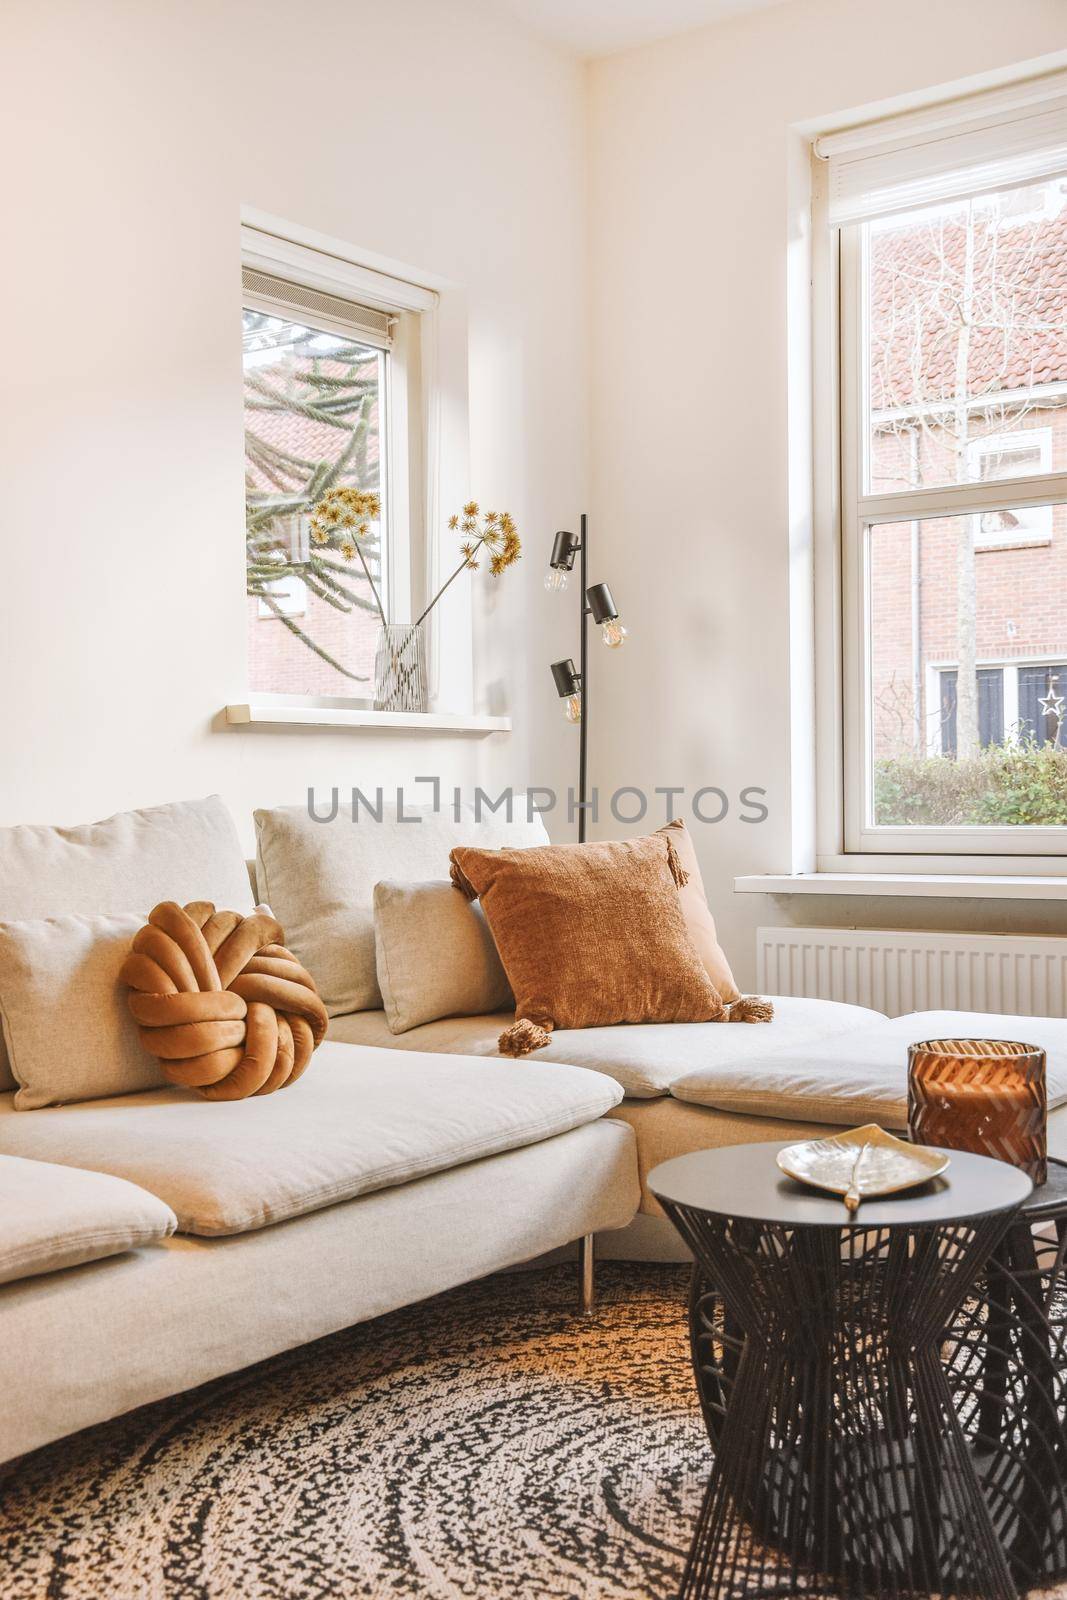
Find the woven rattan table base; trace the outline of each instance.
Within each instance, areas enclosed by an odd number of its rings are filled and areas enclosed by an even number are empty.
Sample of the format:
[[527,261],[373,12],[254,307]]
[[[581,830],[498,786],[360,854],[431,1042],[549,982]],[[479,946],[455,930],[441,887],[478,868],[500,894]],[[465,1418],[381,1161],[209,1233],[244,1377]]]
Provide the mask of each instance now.
[[[840,1353],[831,1364],[843,1367],[837,1376],[809,1371],[808,1385],[830,1382],[846,1436],[836,1464],[832,1506],[802,1551],[790,1517],[817,1512],[809,1487],[806,1501],[798,1486],[805,1473],[803,1424],[791,1431],[771,1397],[774,1414],[764,1480],[754,1493],[749,1484],[735,1536],[735,1569],[720,1592],[777,1593],[795,1554],[809,1593],[836,1592],[839,1583],[889,1595],[931,1592],[1002,1593],[997,1562],[983,1578],[959,1543],[957,1503],[976,1480],[1015,1592],[1044,1587],[1067,1578],[1067,1289],[1063,1280],[1067,1225],[1059,1206],[1048,1203],[1044,1215],[1015,1222],[999,1240],[975,1283],[937,1336],[940,1404],[948,1397],[953,1419],[950,1434],[964,1441],[972,1472],[951,1465],[947,1441],[934,1477],[922,1466],[924,1402],[897,1365],[897,1380],[906,1390],[893,1397],[889,1352],[857,1327],[876,1364],[885,1361],[883,1380],[858,1385]],[[709,1436],[718,1451],[730,1417],[751,1406],[740,1384],[746,1337],[703,1266],[694,1269],[690,1313],[693,1363]],[[856,1513],[864,1509],[879,1518],[881,1551],[874,1563],[848,1548]],[[922,1522],[914,1485],[925,1482],[936,1515],[927,1519],[936,1571],[924,1569]],[[866,1410],[863,1430],[848,1418]],[[870,1525],[853,1542],[865,1547]],[[866,1481],[862,1490],[850,1481],[859,1475]]]
[[680,1594],[683,1600],[738,1600],[797,1593],[897,1598],[949,1594],[1012,1600],[1017,1591],[943,1359],[944,1329],[956,1323],[1008,1222],[1005,1214],[922,1227],[807,1229],[720,1217],[664,1203],[697,1258],[691,1325],[697,1382],[715,1449],[714,1464]]

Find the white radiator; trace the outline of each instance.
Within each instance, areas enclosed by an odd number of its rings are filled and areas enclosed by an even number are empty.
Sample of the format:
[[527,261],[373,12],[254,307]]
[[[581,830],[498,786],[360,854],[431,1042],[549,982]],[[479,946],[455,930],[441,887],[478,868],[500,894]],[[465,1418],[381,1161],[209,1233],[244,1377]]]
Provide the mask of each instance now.
[[1067,938],[856,930],[855,929],[795,928],[757,928],[758,991],[770,995],[816,997],[865,1005],[893,1016],[916,1010],[945,1009],[1067,1018]]

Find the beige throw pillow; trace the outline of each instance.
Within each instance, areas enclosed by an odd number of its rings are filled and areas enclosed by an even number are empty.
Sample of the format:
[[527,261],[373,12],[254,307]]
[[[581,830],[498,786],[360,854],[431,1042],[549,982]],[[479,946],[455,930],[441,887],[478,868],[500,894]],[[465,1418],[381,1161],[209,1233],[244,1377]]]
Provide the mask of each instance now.
[[707,901],[693,840],[683,820],[676,819],[657,831],[669,838],[673,844],[687,880],[679,889],[680,906],[691,939],[710,979],[725,1004],[730,1005],[740,999],[741,993],[734,979],[726,956],[718,940],[714,920]]
[[[247,869],[233,820],[218,795],[121,813],[102,821],[70,827],[28,825],[0,828],[0,920],[10,922],[78,914],[89,916],[136,911],[145,917],[154,905],[169,896],[183,901],[205,897],[240,911],[252,910],[253,901]],[[0,1091],[16,1087],[0,1039]]]
[[374,920],[377,974],[389,1028],[395,1035],[444,1017],[474,1015],[514,1008],[513,996],[481,908],[455,892],[449,881],[408,884],[384,880],[374,888]]
[[156,1087],[165,1081],[157,1060],[144,1049],[128,1009],[125,985],[119,973],[144,918],[133,914],[103,916],[72,916],[0,924],[0,1018],[18,1088],[14,1102],[17,1110],[32,1110],[68,1102],[89,1100]]
[[330,1016],[381,1007],[383,1000],[376,972],[373,896],[375,885],[382,880],[416,882],[437,878],[446,871],[450,850],[457,845],[522,848],[549,843],[541,818],[525,821],[523,797],[516,795],[513,822],[485,812],[479,820],[468,806],[457,821],[450,806],[440,810],[410,808],[399,816],[396,807],[383,807],[379,822],[363,808],[357,821],[343,808],[331,822],[314,821],[303,806],[256,812],[258,891],[285,929],[287,945],[312,975]]

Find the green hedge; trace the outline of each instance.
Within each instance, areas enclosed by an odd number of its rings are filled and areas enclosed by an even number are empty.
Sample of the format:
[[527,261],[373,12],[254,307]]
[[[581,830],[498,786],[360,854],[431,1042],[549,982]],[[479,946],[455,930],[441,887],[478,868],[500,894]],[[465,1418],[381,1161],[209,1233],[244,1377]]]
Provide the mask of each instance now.
[[874,776],[874,811],[877,826],[1067,825],[1067,750],[1026,740],[1018,744],[991,747],[970,760],[957,760],[947,757],[902,757],[876,760]]

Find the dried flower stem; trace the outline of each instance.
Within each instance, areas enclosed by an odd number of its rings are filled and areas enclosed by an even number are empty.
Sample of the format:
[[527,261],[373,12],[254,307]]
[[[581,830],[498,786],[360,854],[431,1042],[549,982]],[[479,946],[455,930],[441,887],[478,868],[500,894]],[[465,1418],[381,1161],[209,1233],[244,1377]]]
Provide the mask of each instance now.
[[465,558],[441,587],[412,626],[417,628],[433,609],[453,582],[470,564],[474,556],[485,542],[484,538],[480,538],[474,547],[470,556]]
[[355,547],[377,607],[378,613],[383,627],[388,626],[381,599],[377,588],[372,577],[360,543],[356,540]]

